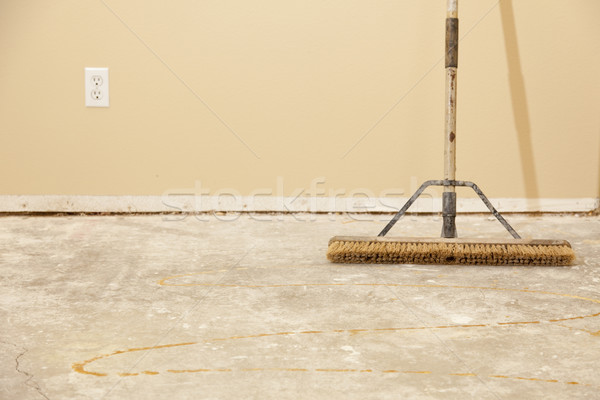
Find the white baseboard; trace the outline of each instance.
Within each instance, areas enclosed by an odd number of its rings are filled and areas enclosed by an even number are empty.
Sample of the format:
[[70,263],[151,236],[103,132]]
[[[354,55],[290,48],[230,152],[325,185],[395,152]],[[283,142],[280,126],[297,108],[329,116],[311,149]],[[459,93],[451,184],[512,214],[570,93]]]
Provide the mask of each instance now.
[[[406,202],[407,198],[395,197],[385,198],[309,197],[245,196],[212,196],[174,195],[152,196],[99,196],[77,195],[0,195],[0,212],[16,213],[53,212],[106,212],[110,213],[161,212],[346,212],[354,213],[383,212],[395,212]],[[497,198],[489,200],[501,212],[587,212],[597,209],[600,205],[600,199],[596,198],[533,199],[517,198]],[[409,212],[426,213],[441,211],[441,198],[435,198],[424,195],[409,209]],[[488,208],[477,198],[458,198],[457,212],[486,212]]]

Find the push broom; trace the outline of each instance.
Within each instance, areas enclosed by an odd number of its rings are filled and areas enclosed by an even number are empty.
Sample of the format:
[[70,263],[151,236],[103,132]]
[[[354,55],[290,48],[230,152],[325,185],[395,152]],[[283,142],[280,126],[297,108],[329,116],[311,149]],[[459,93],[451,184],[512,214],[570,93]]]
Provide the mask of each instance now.
[[[457,0],[447,0],[445,70],[446,68],[444,180],[426,180],[376,237],[360,236],[337,236],[330,239],[327,256],[330,261],[338,263],[458,264],[483,265],[537,265],[541,266],[562,265],[570,265],[576,257],[568,241],[562,240],[546,240],[522,239],[493,206],[486,196],[473,182],[455,180],[456,118],[456,94],[458,47],[458,25]],[[490,211],[508,231],[514,239],[458,239],[455,223],[456,211],[456,194],[455,190],[456,186],[472,188]],[[387,233],[424,191],[429,186],[443,186],[442,209],[442,227],[441,238],[413,238],[385,237]]]

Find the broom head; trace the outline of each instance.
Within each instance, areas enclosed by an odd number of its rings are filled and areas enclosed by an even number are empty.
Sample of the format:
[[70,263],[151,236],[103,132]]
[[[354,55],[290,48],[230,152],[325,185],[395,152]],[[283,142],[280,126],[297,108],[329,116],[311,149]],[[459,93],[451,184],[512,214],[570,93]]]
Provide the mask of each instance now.
[[564,266],[571,265],[575,259],[575,255],[568,241],[558,240],[512,239],[506,240],[442,238],[435,238],[429,239],[419,238],[371,237],[337,236],[330,239],[328,248],[327,257],[330,261],[337,263],[382,263],[405,264],[505,265],[552,266]]

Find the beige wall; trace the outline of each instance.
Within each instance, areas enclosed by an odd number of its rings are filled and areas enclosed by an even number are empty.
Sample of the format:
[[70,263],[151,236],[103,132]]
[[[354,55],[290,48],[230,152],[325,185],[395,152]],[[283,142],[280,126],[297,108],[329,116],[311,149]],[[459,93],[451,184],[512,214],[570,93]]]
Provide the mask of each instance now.
[[[283,178],[288,196],[295,188],[308,187],[314,178],[325,177],[324,190],[367,188],[378,194],[388,188],[411,189],[411,181],[442,178],[444,1],[284,1],[157,1],[7,0],[0,2],[0,194],[158,195],[176,188],[193,188],[197,181],[213,191],[230,187],[246,195],[258,188],[276,188],[277,177]],[[464,0],[460,3],[461,33],[458,91],[458,178],[476,181],[491,197],[572,198],[599,197],[600,105],[600,0],[530,0],[526,1]],[[110,67],[111,108],[84,108],[83,68]]]

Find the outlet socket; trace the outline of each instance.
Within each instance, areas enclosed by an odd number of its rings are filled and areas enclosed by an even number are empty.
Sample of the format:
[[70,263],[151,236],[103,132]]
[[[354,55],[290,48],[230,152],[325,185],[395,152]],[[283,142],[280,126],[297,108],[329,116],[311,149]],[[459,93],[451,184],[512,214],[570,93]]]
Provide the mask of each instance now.
[[91,92],[91,96],[93,100],[98,101],[102,99],[103,98],[103,94],[102,90],[98,89],[93,89]]
[[101,75],[93,75],[91,78],[92,84],[97,87],[102,85],[103,83],[103,79]]
[[109,107],[109,83],[108,68],[85,68],[85,105],[88,107]]

